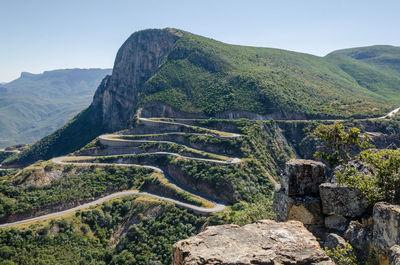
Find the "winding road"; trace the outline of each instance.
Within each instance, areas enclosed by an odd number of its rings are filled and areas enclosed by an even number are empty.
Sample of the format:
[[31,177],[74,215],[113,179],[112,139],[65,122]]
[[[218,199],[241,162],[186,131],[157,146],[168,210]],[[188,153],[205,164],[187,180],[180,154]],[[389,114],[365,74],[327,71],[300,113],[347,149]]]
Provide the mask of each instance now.
[[[166,197],[144,192],[133,190],[123,191],[110,194],[88,203],[83,204],[76,207],[65,210],[23,220],[4,224],[0,224],[0,228],[10,227],[11,226],[30,223],[56,217],[79,210],[100,204],[108,200],[130,195],[143,195],[148,196],[173,203],[178,206],[200,214],[208,214],[224,210],[227,206],[223,203],[214,201],[207,197],[189,190],[181,186],[177,183],[161,169],[154,166],[133,164],[117,163],[109,163],[81,162],[84,160],[92,160],[101,156],[64,156],[51,159],[54,163],[63,164],[70,164],[78,166],[89,166],[87,165],[104,166],[110,165],[119,166],[131,166],[148,168],[163,174],[169,182],[183,191],[200,197],[213,203],[215,207],[209,208],[201,207],[176,200]],[[192,125],[185,124],[180,122],[143,118],[139,117],[139,120],[146,123],[158,123],[202,128],[211,132],[210,134],[192,133],[194,135],[200,135],[211,136],[216,133],[219,137],[240,137],[240,134],[212,130]],[[178,153],[166,152],[152,152],[145,154],[160,155],[170,155],[193,160],[222,164],[233,164],[242,162],[240,158],[229,157],[225,156],[228,160],[221,160],[184,156]],[[102,143],[109,142],[119,143],[121,147],[126,143],[132,142],[141,143],[156,143],[178,144],[174,142],[170,141],[144,140],[140,140],[120,139],[121,135],[109,134],[99,136],[99,139],[103,141]],[[383,116],[370,119],[383,119],[390,118],[400,111],[400,107]],[[100,157],[110,157],[131,156],[136,154],[124,154],[122,155],[102,156]],[[190,150],[201,151],[188,146],[181,144],[180,145]],[[180,132],[166,132],[162,134],[188,134]],[[152,136],[150,134],[145,136]]]
[[[174,181],[168,174],[158,167],[146,165],[123,163],[106,163],[88,162],[97,158],[132,156],[138,154],[122,154],[118,155],[96,156],[66,156],[53,158],[51,161],[58,164],[81,166],[107,166],[111,165],[115,166],[130,167],[130,166],[148,168],[163,174],[170,184],[183,191],[199,197],[212,203],[215,207],[209,208],[201,207],[166,197],[146,192],[130,190],[113,193],[90,202],[65,210],[27,219],[4,224],[0,224],[0,228],[10,227],[16,225],[26,224],[57,217],[79,210],[100,204],[108,200],[129,195],[141,195],[148,196],[173,203],[179,207],[187,209],[199,214],[205,215],[224,210],[226,206],[224,203],[214,200],[203,195],[185,188]],[[122,139],[123,135],[108,134],[99,136],[99,139],[103,145],[110,146],[118,146],[122,147],[127,146],[131,143],[156,143],[177,144],[189,150],[199,151],[224,158],[220,160],[196,157],[185,156],[178,153],[168,152],[148,152],[144,154],[157,155],[165,155],[206,162],[220,164],[235,164],[241,162],[241,158],[231,157],[223,155],[215,154],[196,149],[188,146],[170,141],[144,140],[138,140]],[[211,134],[173,132],[164,134],[187,134],[211,136],[216,135],[229,138],[242,136],[240,134],[211,130],[197,126],[189,125],[178,122],[155,120],[144,118],[139,118],[142,122],[159,123],[183,126],[196,127],[211,131]],[[144,136],[150,136],[153,134],[148,134]]]
[[400,111],[400,107],[398,108],[397,108],[385,115],[377,118],[375,119],[383,119],[390,118],[392,117]]

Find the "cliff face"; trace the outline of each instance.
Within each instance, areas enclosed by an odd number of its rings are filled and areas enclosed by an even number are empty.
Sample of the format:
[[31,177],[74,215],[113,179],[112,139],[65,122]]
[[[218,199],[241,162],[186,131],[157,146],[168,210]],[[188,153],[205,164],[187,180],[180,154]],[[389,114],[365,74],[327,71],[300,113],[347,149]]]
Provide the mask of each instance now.
[[136,32],[128,38],[118,51],[115,61],[112,75],[105,78],[95,94],[92,105],[102,113],[102,123],[107,130],[114,131],[125,128],[132,117],[136,109],[138,100],[138,94],[144,91],[144,83],[154,74],[166,55],[170,52],[179,36],[168,29],[160,30],[155,29]]

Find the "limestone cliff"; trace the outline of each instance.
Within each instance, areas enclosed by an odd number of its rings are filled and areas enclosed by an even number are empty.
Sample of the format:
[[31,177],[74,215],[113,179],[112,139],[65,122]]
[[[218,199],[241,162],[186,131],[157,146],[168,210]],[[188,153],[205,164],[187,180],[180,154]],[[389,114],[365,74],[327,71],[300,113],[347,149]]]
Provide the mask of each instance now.
[[102,123],[107,130],[114,131],[126,128],[127,124],[135,113],[138,101],[138,94],[145,90],[145,82],[154,74],[166,55],[170,52],[176,41],[180,38],[177,34],[168,29],[159,30],[158,28],[153,30],[146,30],[137,32],[131,35],[120,48],[117,54],[115,61],[112,75],[105,78],[95,94],[92,105],[101,113]]

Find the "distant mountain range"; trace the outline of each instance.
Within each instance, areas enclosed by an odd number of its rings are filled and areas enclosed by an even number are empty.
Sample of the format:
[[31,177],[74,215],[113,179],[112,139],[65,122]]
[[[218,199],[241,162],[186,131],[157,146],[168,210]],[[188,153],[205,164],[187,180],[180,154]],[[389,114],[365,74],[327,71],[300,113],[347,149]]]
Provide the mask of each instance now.
[[64,69],[62,70],[46,71],[41,74],[34,74],[23,72],[19,78],[8,83],[2,83],[0,86],[0,148],[19,143],[31,143],[50,133],[63,125],[76,114],[89,105],[95,90],[101,81],[106,75],[111,74],[112,69]]

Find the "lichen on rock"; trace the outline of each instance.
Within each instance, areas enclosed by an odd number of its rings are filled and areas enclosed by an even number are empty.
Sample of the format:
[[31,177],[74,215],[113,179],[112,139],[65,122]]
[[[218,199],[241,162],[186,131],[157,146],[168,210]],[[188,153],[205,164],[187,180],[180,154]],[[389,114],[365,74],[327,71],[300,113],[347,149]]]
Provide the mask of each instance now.
[[332,265],[334,264],[326,254],[320,247],[315,237],[298,221],[292,221],[281,223],[270,220],[262,220],[255,223],[246,225],[242,227],[235,225],[225,225],[208,227],[205,231],[188,239],[177,242],[173,247],[173,265],[189,265],[212,264],[228,265],[239,264],[243,265],[258,264],[297,264]]

